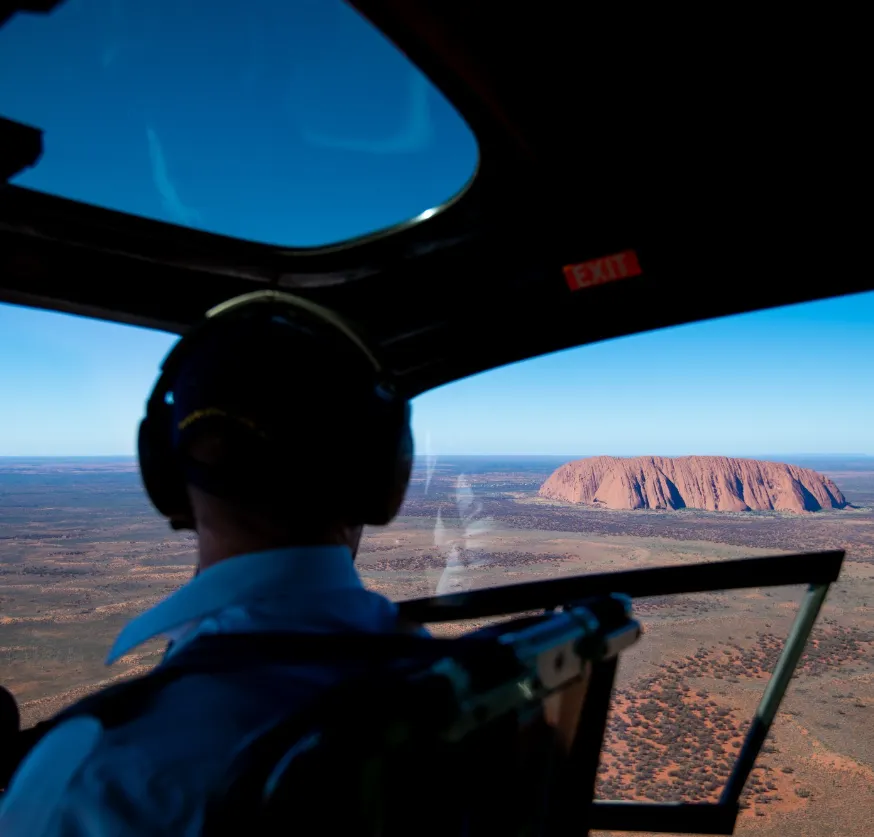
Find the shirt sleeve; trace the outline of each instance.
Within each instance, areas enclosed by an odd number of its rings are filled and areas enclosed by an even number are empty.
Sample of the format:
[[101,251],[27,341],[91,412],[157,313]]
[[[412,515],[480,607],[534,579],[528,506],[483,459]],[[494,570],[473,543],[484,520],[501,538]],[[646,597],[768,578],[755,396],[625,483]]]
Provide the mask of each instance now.
[[135,752],[124,750],[90,763],[77,775],[66,796],[57,807],[42,837],[184,837],[198,837],[202,824],[201,802],[204,794],[195,777],[182,775],[179,770],[172,767],[166,772],[154,769],[149,763],[138,760]]
[[46,735],[22,765],[0,802],[0,836],[5,837],[148,837],[171,834],[178,837],[198,834],[202,818],[198,803],[202,796],[197,775],[176,765],[157,766],[141,749],[128,744],[111,744],[97,719],[82,717],[72,719]]
[[102,726],[95,718],[79,717],[66,722],[47,733],[24,760],[14,775],[7,791],[0,799],[0,833],[5,837],[41,837],[52,833],[49,826],[63,803],[73,780],[102,738]]

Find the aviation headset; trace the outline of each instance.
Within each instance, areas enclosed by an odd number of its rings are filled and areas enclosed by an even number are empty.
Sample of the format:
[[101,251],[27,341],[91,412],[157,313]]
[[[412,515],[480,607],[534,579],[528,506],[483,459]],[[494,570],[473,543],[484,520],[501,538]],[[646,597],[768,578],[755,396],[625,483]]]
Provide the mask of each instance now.
[[162,363],[160,376],[147,402],[146,414],[140,424],[138,436],[138,456],[143,484],[152,503],[161,514],[169,519],[174,529],[194,528],[193,516],[185,484],[193,481],[188,466],[177,451],[174,442],[174,407],[171,399],[182,367],[194,348],[226,329],[231,336],[234,324],[245,321],[276,322],[288,326],[290,339],[300,340],[300,322],[342,336],[362,354],[373,368],[372,386],[368,383],[365,404],[357,404],[353,431],[357,445],[355,469],[360,478],[350,480],[346,512],[352,516],[348,523],[383,525],[393,517],[393,498],[402,498],[410,470],[413,450],[409,402],[398,393],[384,366],[353,327],[335,313],[306,299],[278,291],[266,290],[242,295],[216,306],[175,345]]

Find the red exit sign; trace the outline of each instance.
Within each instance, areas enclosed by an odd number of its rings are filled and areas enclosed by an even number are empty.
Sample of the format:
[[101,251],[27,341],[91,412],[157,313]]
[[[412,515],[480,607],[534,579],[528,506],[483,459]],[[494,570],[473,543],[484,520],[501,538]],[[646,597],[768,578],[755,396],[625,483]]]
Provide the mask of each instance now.
[[564,266],[563,270],[566,281],[571,291],[587,288],[635,276],[641,275],[642,271],[635,251],[628,250],[620,253],[573,265]]

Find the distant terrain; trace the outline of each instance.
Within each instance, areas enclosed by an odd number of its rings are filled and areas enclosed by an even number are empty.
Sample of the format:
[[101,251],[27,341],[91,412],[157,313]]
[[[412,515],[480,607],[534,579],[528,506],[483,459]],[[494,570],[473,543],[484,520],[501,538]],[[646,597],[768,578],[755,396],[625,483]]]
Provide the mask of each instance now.
[[[541,496],[541,486],[574,456],[560,457],[455,457],[417,460],[412,485],[400,517],[389,527],[368,532],[357,561],[367,585],[395,599],[585,573],[834,548],[848,550],[842,578],[835,584],[768,740],[765,755],[745,791],[738,834],[762,837],[866,837],[874,820],[874,528],[874,458],[796,457],[791,465],[815,470],[831,481],[847,505],[806,514],[778,510],[716,511],[677,508],[617,510]],[[165,643],[155,640],[107,668],[102,662],[116,634],[128,620],[189,580],[194,566],[193,537],[171,531],[147,504],[132,460],[0,460],[0,681],[17,695],[29,724],[105,683],[147,670],[159,660]],[[646,633],[622,658],[598,784],[600,798],[654,800],[714,800],[719,794],[804,591],[790,587],[649,598],[634,603]],[[452,636],[474,624],[441,625],[434,633]]]
[[847,502],[840,490],[829,478],[813,470],[784,463],[714,456],[663,457],[655,456],[624,458],[601,456],[582,459],[562,465],[544,483],[539,492],[542,497],[618,510],[653,509],[693,509],[736,512],[756,510],[782,511],[799,513],[846,507]]

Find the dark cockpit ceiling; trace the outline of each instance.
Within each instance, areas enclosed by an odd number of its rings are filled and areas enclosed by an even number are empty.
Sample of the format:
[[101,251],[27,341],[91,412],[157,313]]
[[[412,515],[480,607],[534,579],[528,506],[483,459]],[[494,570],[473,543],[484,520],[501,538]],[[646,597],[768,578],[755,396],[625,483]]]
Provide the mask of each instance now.
[[[532,6],[458,0],[357,0],[352,4],[428,75],[475,131],[481,155],[476,175],[461,195],[439,210],[384,233],[321,249],[286,249],[234,239],[89,206],[13,185],[0,190],[0,300],[181,332],[211,306],[235,294],[272,286],[300,293],[353,317],[382,345],[393,369],[410,395],[492,367],[546,352],[674,324],[870,289],[874,281],[862,244],[867,238],[856,194],[862,190],[861,109],[853,91],[851,57],[839,65],[810,50],[810,37],[828,38],[830,20],[786,20],[776,11],[674,10],[652,7],[630,13],[611,4],[567,4],[552,0]],[[563,268],[630,251],[640,273],[572,290]]]

